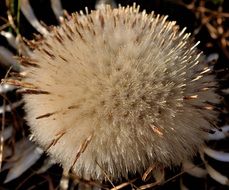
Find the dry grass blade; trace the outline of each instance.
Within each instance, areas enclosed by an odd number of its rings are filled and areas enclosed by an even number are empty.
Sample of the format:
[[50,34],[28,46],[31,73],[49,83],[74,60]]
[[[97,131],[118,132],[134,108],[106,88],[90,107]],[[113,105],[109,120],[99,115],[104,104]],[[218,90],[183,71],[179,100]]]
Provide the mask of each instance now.
[[109,189],[105,187],[100,183],[98,183],[94,181],[83,179],[76,175],[72,173],[65,173],[66,176],[66,174],[72,179],[73,179],[74,184],[76,185],[80,183],[82,183],[90,186],[93,187],[104,189],[108,190]]
[[190,161],[185,161],[183,164],[183,170],[187,173],[198,178],[202,178],[206,176],[207,174],[206,170],[195,165]]
[[229,181],[228,177],[223,175],[208,164],[206,162],[206,165],[205,165],[209,175],[216,181],[223,185],[229,186]]
[[164,169],[159,169],[154,171],[154,176],[156,180],[155,182],[143,185],[138,188],[142,190],[146,189],[149,189],[154,187],[158,185],[164,181],[165,173],[164,174]]
[[153,165],[149,167],[143,175],[142,178],[143,181],[146,181],[148,176],[149,176],[149,175],[156,167],[156,165]]
[[228,22],[229,17],[229,13],[225,12],[223,12],[224,7],[222,2],[217,5],[218,10],[212,10],[208,8],[207,9],[207,5],[208,1],[201,1],[198,3],[194,3],[197,2],[193,0],[190,4],[186,4],[180,1],[177,3],[185,7],[190,10],[195,14],[197,19],[200,20],[201,24],[200,28],[204,26],[206,27],[212,39],[216,39],[220,47],[227,58],[229,59],[229,44],[228,33],[229,31],[226,23]]
[[128,181],[116,186],[110,189],[113,190],[118,190],[123,188],[129,185],[133,185],[131,184],[137,180],[138,179],[135,179]]
[[221,151],[214,150],[210,148],[206,147],[205,146],[203,150],[205,154],[216,160],[224,162],[229,162],[229,153]]

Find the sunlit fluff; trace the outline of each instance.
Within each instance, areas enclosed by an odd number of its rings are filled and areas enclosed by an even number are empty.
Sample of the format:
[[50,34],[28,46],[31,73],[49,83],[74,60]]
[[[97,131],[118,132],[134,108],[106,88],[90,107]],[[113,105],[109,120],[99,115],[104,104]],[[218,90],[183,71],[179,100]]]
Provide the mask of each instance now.
[[214,109],[214,104],[218,103],[219,98],[215,93],[216,82],[209,66],[201,62],[202,58],[189,36],[184,30],[180,31],[175,23],[167,21],[165,17],[152,14],[140,13],[138,7],[132,7],[112,9],[108,5],[106,8],[86,14],[73,14],[71,18],[63,22],[60,27],[55,27],[42,39],[31,45],[34,50],[31,57],[20,59],[24,65],[25,77],[20,84],[24,93],[25,109],[27,113],[26,118],[36,141],[59,163],[67,170],[72,169],[78,176],[88,179],[103,180],[107,177],[113,180],[123,177],[127,178],[129,173],[143,173],[146,168],[153,164],[164,167],[177,165],[194,155],[199,146],[203,146],[204,140],[217,117],[217,113]]

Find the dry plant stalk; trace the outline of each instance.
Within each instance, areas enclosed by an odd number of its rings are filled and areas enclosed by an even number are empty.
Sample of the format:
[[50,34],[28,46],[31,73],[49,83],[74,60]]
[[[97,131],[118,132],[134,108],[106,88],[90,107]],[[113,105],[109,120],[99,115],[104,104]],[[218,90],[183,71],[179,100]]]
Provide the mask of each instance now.
[[24,94],[25,108],[27,114],[26,119],[36,142],[44,148],[47,152],[51,156],[67,170],[71,169],[77,175],[88,180],[117,180],[121,178],[128,178],[129,173],[144,173],[146,169],[153,165],[159,165],[163,167],[178,165],[183,161],[193,156],[200,146],[202,146],[207,135],[218,115],[217,111],[213,106],[219,102],[219,98],[215,91],[216,81],[211,69],[206,64],[202,63],[203,57],[190,38],[190,34],[186,34],[184,29],[180,31],[175,22],[166,21],[167,17],[141,12],[135,5],[131,7],[112,9],[108,6],[103,9],[84,14],[75,13],[68,20],[64,20],[60,27],[53,27],[50,32],[41,39],[31,42],[32,54],[30,58],[21,57],[24,74],[18,81],[8,80],[12,84],[20,85]]
[[217,40],[219,46],[223,52],[225,56],[229,59],[229,33],[228,24],[227,24],[229,20],[229,13],[223,11],[223,1],[217,5],[215,6],[219,6],[217,10],[213,10],[209,9],[206,7],[207,1],[203,0],[202,0],[198,2],[196,0],[192,0],[192,2],[191,3],[187,5],[181,1],[178,1],[179,4],[185,7],[193,12],[198,20],[201,22],[200,26],[195,30],[198,31],[204,26],[208,31],[212,39]]

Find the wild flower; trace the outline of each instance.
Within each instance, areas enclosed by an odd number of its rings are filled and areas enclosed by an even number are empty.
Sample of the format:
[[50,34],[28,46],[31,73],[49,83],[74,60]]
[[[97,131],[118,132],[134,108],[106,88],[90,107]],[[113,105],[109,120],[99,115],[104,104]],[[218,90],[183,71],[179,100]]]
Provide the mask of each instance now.
[[213,106],[219,102],[219,96],[215,93],[216,83],[212,70],[208,65],[203,63],[203,56],[197,49],[190,35],[179,29],[175,22],[167,21],[167,17],[139,11],[139,7],[120,7],[114,10],[107,6],[105,8],[84,14],[75,13],[68,20],[64,20],[60,26],[52,28],[43,38],[29,44],[33,51],[30,57],[21,57],[21,62],[24,67],[24,75],[21,81],[10,81],[22,87],[21,91],[24,95],[26,119],[36,142],[66,170],[72,170],[75,174],[83,178],[102,181],[107,179],[116,180],[123,177],[128,179],[128,174],[142,173],[153,164],[163,168],[181,164],[185,160],[190,159],[203,144],[209,132],[213,127],[213,122],[217,120],[218,113]]

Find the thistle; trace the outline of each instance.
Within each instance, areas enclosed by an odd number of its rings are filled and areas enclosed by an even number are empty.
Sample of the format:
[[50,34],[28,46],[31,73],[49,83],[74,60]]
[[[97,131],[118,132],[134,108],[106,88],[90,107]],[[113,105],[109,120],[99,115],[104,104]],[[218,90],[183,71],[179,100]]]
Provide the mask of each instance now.
[[132,7],[112,9],[108,6],[103,9],[84,14],[74,13],[69,20],[64,20],[60,27],[55,27],[45,36],[35,42],[30,42],[30,46],[34,49],[30,57],[20,57],[24,72],[21,80],[15,81],[7,80],[15,85],[21,86],[21,92],[24,93],[25,109],[27,113],[26,119],[36,142],[66,170],[71,170],[77,175],[83,178],[102,181],[107,179],[116,180],[123,177],[128,179],[128,174],[142,173],[153,164],[163,167],[170,167],[179,164],[193,156],[198,149],[202,145],[218,116],[217,112],[213,106],[219,102],[219,97],[215,92],[216,81],[211,69],[208,65],[202,62],[203,58],[190,36],[178,27],[175,22],[166,21],[167,17],[143,12],[139,12],[139,7]]

